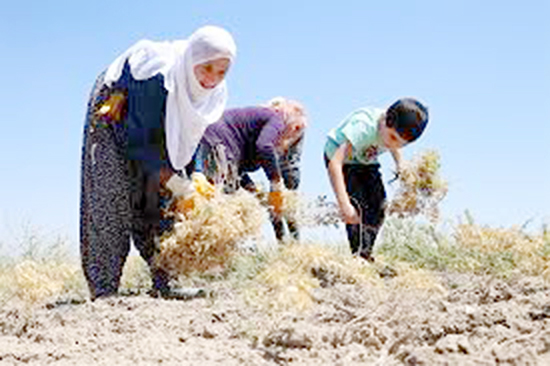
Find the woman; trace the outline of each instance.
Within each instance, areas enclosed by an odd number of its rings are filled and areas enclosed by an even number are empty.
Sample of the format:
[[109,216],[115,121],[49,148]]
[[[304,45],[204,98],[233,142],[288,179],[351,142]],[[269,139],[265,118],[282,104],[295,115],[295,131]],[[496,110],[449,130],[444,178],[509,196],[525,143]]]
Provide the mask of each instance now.
[[190,160],[206,127],[220,118],[226,104],[227,94],[224,78],[236,55],[236,47],[232,37],[226,30],[212,26],[199,28],[187,41],[164,42],[140,41],[117,58],[97,80],[89,101],[83,141],[81,184],[81,251],[82,263],[92,299],[117,293],[124,263],[129,251],[131,239],[151,269],[153,280],[153,294],[168,297],[178,295],[168,287],[168,274],[156,265],[155,259],[158,248],[160,213],[159,193],[160,185],[174,173],[179,173]]

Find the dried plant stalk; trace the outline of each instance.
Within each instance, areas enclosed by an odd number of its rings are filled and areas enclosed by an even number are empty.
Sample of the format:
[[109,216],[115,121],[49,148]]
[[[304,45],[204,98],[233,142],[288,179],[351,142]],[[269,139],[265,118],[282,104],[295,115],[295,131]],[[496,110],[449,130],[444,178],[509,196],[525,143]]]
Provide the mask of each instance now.
[[225,269],[236,251],[236,246],[240,240],[259,234],[262,224],[266,218],[266,211],[252,194],[242,190],[230,195],[224,194],[217,190],[206,197],[197,193],[186,199],[179,199],[172,205],[176,222],[172,231],[161,239],[161,250],[158,259],[160,265],[171,273],[176,275]]
[[420,214],[424,215],[433,221],[439,220],[439,211],[438,206],[441,201],[446,196],[447,190],[447,182],[440,177],[440,158],[436,151],[430,150],[414,158],[406,166],[407,168],[399,175],[399,186],[394,197],[388,205],[387,210],[389,214],[396,214],[400,217],[414,216]]

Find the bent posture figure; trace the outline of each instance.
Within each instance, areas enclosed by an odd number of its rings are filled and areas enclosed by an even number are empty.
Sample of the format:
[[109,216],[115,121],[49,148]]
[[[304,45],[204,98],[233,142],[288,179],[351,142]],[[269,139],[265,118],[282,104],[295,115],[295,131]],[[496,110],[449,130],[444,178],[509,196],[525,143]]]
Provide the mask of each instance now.
[[281,192],[285,186],[289,190],[297,190],[300,182],[300,161],[304,140],[304,134],[307,123],[304,107],[298,102],[279,97],[271,100],[267,106],[236,108],[225,111],[220,121],[208,127],[200,143],[192,163],[188,168],[188,172],[200,172],[206,175],[212,182],[224,184],[226,193],[242,187],[252,192],[256,192],[256,186],[248,173],[262,169],[270,183],[269,201],[271,208],[271,220],[278,240],[284,240],[284,223],[286,220],[290,235],[297,240],[299,236],[298,227],[292,218],[285,218],[282,212],[282,199]]
[[160,43],[149,41],[140,41],[121,55],[98,77],[89,99],[84,134],[82,154],[80,228],[80,243],[82,264],[92,299],[117,293],[124,263],[129,252],[131,240],[150,267],[156,295],[170,296],[169,277],[155,262],[160,232],[160,185],[173,174],[181,172],[189,161],[206,127],[217,120],[223,112],[227,97],[224,77],[236,54],[236,46],[230,34],[219,27],[207,26],[197,30],[188,40]]
[[363,108],[355,111],[344,120],[340,125],[329,132],[325,148],[325,161],[333,189],[346,227],[348,239],[352,253],[372,262],[372,249],[379,230],[384,220],[384,207],[386,195],[379,168],[378,156],[389,149],[394,159],[398,174],[402,168],[400,148],[416,140],[423,132],[428,122],[428,112],[425,106],[414,99],[406,98],[397,101],[386,110],[374,108]]

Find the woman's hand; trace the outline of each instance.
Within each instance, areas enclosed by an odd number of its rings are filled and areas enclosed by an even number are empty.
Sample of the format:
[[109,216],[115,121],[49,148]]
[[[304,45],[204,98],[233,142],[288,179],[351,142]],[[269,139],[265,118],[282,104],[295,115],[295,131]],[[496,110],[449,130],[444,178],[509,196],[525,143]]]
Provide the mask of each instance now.
[[340,209],[343,221],[347,224],[358,224],[362,221],[360,221],[360,217],[357,211],[353,205],[349,202],[345,203],[347,204],[341,204]]
[[173,172],[170,168],[166,167],[161,167],[159,175],[159,179],[160,183],[161,186],[165,186],[174,173]]

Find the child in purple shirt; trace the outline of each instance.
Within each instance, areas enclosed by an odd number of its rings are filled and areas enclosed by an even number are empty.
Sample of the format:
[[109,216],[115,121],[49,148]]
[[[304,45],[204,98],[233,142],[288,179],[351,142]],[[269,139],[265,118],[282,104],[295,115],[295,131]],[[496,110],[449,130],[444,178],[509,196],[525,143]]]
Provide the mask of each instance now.
[[[297,102],[278,97],[270,101],[267,106],[237,108],[226,110],[220,120],[207,128],[194,156],[193,162],[187,168],[188,173],[201,172],[216,184],[223,184],[226,192],[231,192],[241,187],[253,192],[257,188],[248,173],[263,169],[270,184],[270,193],[271,219],[278,241],[284,238],[284,225],[281,210],[281,189],[297,190],[300,179],[299,164],[303,145],[306,120],[304,108]],[[286,219],[290,234],[298,240],[298,229],[294,221]]]

